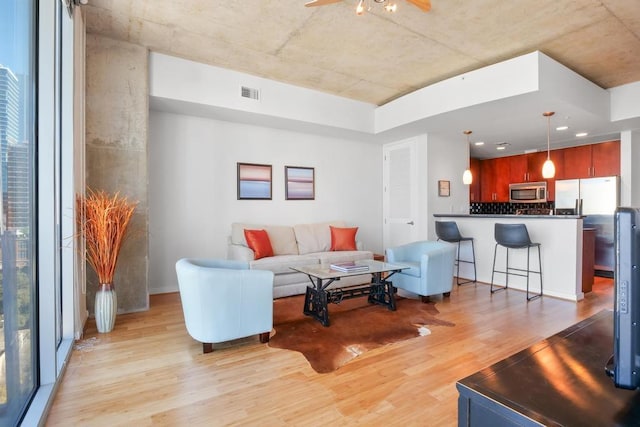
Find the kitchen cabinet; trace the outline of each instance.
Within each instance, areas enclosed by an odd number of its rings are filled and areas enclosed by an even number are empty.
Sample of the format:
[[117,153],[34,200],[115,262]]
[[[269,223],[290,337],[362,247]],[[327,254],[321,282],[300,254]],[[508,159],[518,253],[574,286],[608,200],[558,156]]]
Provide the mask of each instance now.
[[564,177],[565,179],[586,178],[591,177],[592,157],[592,149],[590,145],[584,145],[586,146],[581,146],[564,149],[564,160],[565,168]]
[[547,185],[547,201],[550,202],[555,201],[555,179],[548,179],[547,181],[546,179]]
[[547,159],[547,152],[538,152],[525,155],[527,159],[528,172],[527,173],[527,182],[535,182],[544,181],[542,174],[542,168],[544,163]]
[[495,194],[494,190],[497,171],[495,165],[495,159],[488,159],[482,161],[480,170],[481,182],[481,202],[493,202],[494,200]]
[[583,260],[582,271],[582,292],[587,293],[592,291],[592,286],[594,281],[595,263],[595,250],[596,228],[583,228],[583,251],[582,256]]
[[555,201],[555,181],[558,179],[563,179],[564,169],[564,159],[563,150],[552,150],[550,153],[550,157],[555,167],[556,172],[554,178],[546,179],[542,179],[542,165],[547,158],[546,153],[544,153],[544,159],[540,167],[540,180],[547,181],[547,201]]
[[509,174],[510,178],[510,183],[535,182],[543,181],[542,172],[542,167],[547,158],[547,151],[543,152],[538,152],[527,154],[512,156],[509,157],[510,163],[510,170]]
[[563,150],[564,160],[564,170],[563,179],[569,179],[611,176],[620,174],[620,145],[619,141],[609,141],[601,143],[569,148]]
[[594,177],[616,176],[620,175],[620,141],[611,141],[592,145],[592,172]]
[[[550,157],[554,164],[556,173],[553,180],[561,179],[565,179],[564,151],[566,150],[563,149],[550,150]],[[544,161],[546,161],[546,152]]]
[[[542,167],[547,158],[547,152],[543,151],[527,154],[478,161],[479,174],[471,169],[475,180],[472,185],[480,187],[470,188],[470,201],[493,202],[509,202],[508,184],[513,183],[547,181],[547,201],[555,201],[555,180],[611,176],[620,175],[620,141],[610,141],[601,143],[562,149],[550,150],[550,156],[556,171],[554,178],[546,179],[542,178]],[[476,181],[476,175],[481,178]]]
[[480,193],[482,202],[509,202],[510,166],[510,157],[504,157],[502,158],[482,160],[480,169],[481,185]]
[[528,182],[527,177],[529,172],[528,167],[527,155],[517,155],[508,157],[510,162],[509,165],[510,169],[509,173],[510,179],[510,183],[517,183]]
[[469,187],[469,198],[470,202],[480,202],[481,198],[480,190],[481,186],[480,163],[481,162],[477,159],[470,158],[470,168],[472,175],[472,182]]

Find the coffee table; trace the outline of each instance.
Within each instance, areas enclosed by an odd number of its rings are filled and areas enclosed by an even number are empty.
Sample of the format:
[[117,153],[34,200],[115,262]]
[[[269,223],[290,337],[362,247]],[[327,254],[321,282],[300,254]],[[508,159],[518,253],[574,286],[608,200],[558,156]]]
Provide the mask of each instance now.
[[[345,272],[334,270],[328,265],[317,264],[297,267],[290,267],[291,269],[305,274],[309,277],[311,284],[306,290],[303,313],[316,319],[324,326],[329,326],[328,303],[338,303],[343,300],[368,295],[368,302],[385,306],[391,311],[395,311],[395,290],[392,283],[389,279],[394,274],[409,266],[398,264],[394,264],[372,260],[355,261],[357,266],[367,266],[367,271]],[[343,278],[367,274],[372,275],[371,282],[367,284],[350,286],[343,288],[336,287],[328,288],[331,284]]]

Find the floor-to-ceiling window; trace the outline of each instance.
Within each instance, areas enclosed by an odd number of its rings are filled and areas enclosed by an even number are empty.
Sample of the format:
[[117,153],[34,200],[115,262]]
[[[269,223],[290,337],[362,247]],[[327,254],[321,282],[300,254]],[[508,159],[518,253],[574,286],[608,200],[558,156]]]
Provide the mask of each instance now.
[[36,149],[36,4],[35,0],[0,0],[0,246],[0,426],[18,424],[38,387],[38,339],[36,278],[36,214],[35,205]]
[[74,286],[71,272],[74,268],[73,189],[74,106],[73,1],[0,0],[0,426],[40,425],[69,355],[74,335]]

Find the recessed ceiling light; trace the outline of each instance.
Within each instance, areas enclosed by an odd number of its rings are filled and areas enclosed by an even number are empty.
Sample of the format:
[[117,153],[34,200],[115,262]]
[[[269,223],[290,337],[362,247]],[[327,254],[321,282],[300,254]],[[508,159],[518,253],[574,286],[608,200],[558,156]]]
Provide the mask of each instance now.
[[575,136],[578,137],[583,137],[588,135],[588,133],[586,132],[579,132],[581,133],[576,133]]
[[555,130],[560,131],[566,130],[570,127],[566,126],[559,126],[555,128],[557,129]]
[[474,145],[479,146],[481,146],[485,144],[483,141],[478,141],[474,143]]
[[510,145],[509,143],[505,142],[495,143],[497,151],[498,150],[505,150],[508,145]]

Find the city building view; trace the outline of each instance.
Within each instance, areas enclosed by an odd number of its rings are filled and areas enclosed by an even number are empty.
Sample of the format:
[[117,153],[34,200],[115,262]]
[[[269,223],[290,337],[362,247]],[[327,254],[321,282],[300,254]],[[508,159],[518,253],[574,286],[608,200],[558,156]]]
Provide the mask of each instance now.
[[28,46],[31,42],[31,23],[26,17],[30,15],[31,5],[18,3],[2,10],[0,21],[0,38],[2,42],[0,49],[0,276],[0,425],[11,425],[10,420],[22,411],[21,407],[36,387],[34,345],[35,341],[33,307],[35,301],[33,264],[34,252],[30,243],[31,239],[34,200],[33,161],[35,154],[33,135],[34,111],[32,60],[30,60]]

